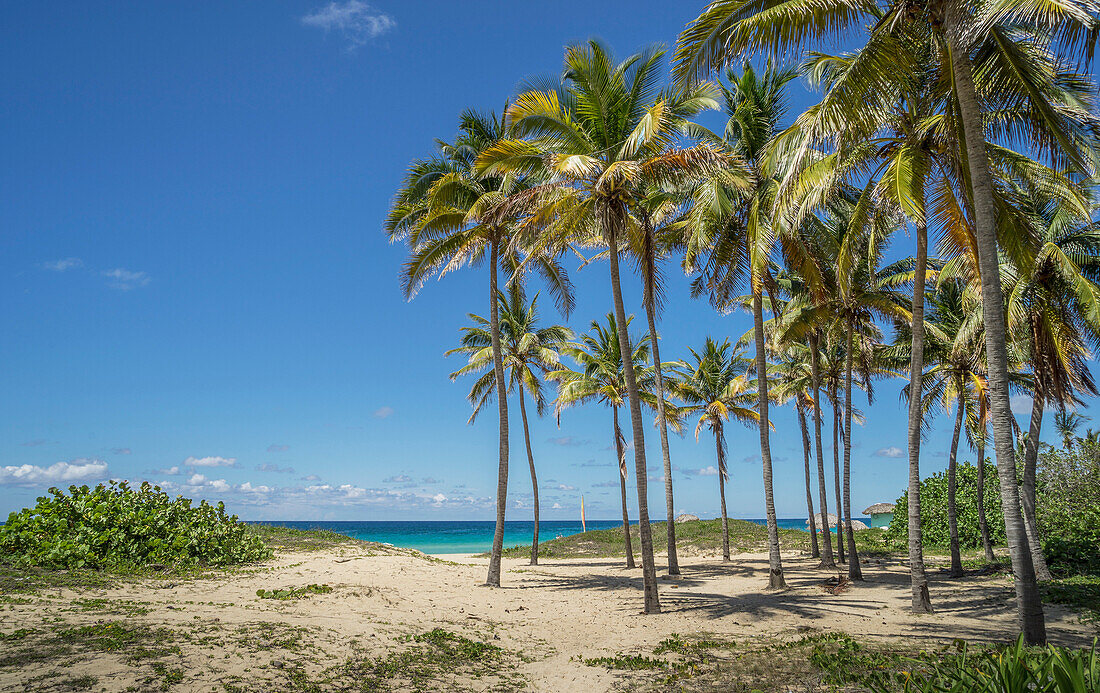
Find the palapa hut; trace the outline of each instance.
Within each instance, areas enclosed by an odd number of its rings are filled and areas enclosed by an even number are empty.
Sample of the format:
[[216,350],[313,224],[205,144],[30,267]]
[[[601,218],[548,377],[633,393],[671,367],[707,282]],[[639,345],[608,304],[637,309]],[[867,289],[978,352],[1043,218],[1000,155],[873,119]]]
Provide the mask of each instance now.
[[887,527],[890,523],[892,519],[895,505],[891,503],[877,503],[864,510],[862,514],[870,516],[870,526],[878,528]]

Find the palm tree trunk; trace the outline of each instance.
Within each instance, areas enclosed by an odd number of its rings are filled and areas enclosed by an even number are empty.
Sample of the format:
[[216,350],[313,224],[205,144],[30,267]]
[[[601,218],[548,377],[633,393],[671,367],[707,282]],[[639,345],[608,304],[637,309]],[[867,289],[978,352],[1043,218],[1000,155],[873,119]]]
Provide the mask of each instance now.
[[832,541],[828,521],[827,488],[823,454],[822,431],[822,416],[820,402],[820,381],[819,346],[816,334],[810,336],[812,386],[813,390],[813,405],[815,428],[815,438],[822,533],[824,554],[818,567],[832,570],[836,568],[832,547]]
[[720,423],[714,430],[719,486],[723,541],[723,561],[728,563],[731,559],[729,539],[728,520],[724,487],[727,467],[725,460],[724,435]]
[[538,561],[539,515],[540,509],[539,502],[537,476],[533,458],[529,432],[528,420],[525,407],[525,398],[522,383],[518,386],[520,409],[524,432],[524,436],[531,477],[533,498],[534,530],[530,561],[530,565],[537,565]]
[[639,529],[642,557],[644,614],[660,613],[651,529],[649,520],[647,494],[647,467],[645,454],[644,427],[640,405],[640,398],[630,349],[620,280],[617,241],[617,222],[609,219],[608,232],[612,288],[619,340],[631,419],[635,462],[635,470],[639,509]]
[[618,406],[613,406],[613,432],[619,470],[622,514],[626,560],[626,568],[632,569],[636,567],[633,554],[629,520],[627,499],[626,480],[627,472],[625,464],[625,451],[623,447],[623,436],[619,425]]
[[[655,306],[651,295],[645,304],[656,379],[658,424],[663,462],[666,511],[667,551],[668,571],[669,575],[680,575],[675,537],[674,502],[672,479],[672,469],[670,457],[667,427],[665,416],[665,395],[663,371],[659,354],[658,339],[655,324]],[[652,235],[652,228],[647,230]],[[651,267],[650,272],[654,271]]]
[[811,557],[820,558],[820,550],[814,514],[811,486],[810,453],[810,443],[804,405],[799,400],[796,405],[802,438],[804,454],[804,465],[806,498],[810,533],[811,537]]
[[785,589],[786,585],[782,566],[774,500],[773,473],[770,445],[770,431],[767,368],[764,339],[762,299],[760,286],[753,286],[753,310],[755,343],[756,353],[755,358],[757,374],[760,445],[762,461],[769,549],[769,589]]
[[981,111],[974,84],[968,46],[963,45],[961,36],[971,21],[969,5],[959,0],[948,0],[943,27],[951,57],[955,90],[960,111],[973,199],[973,209],[981,282],[983,315],[986,334],[986,347],[991,417],[1002,503],[1009,549],[1012,560],[1017,606],[1017,622],[1028,644],[1041,644],[1046,642],[1045,618],[1019,502],[1009,392],[1005,315],[998,260],[996,230],[996,212]]
[[1038,531],[1036,516],[1036,471],[1038,451],[1040,442],[1041,426],[1045,402],[1041,389],[1037,387],[1033,395],[1033,405],[1028,436],[1025,448],[1022,482],[1020,486],[1021,506],[1028,543],[1035,571],[1036,579],[1040,581],[1050,581],[1052,577],[1042,552],[1042,546]]
[[499,421],[499,449],[498,480],[496,504],[496,522],[486,585],[499,587],[503,546],[505,515],[507,503],[509,448],[509,434],[506,387],[501,348],[498,302],[497,277],[499,263],[498,252],[499,241],[495,238],[491,241],[490,276],[490,329],[497,394]]
[[982,437],[978,440],[977,447],[978,466],[977,475],[977,495],[979,528],[985,556],[987,563],[993,563],[995,559],[992,546],[984,502],[985,496],[985,469],[986,465],[985,454],[985,442],[984,437],[985,431],[981,431]]
[[927,258],[928,246],[926,222],[916,223],[917,246],[912,304],[912,331],[908,419],[908,449],[909,465],[907,502],[908,522],[908,548],[910,568],[911,596],[911,609],[913,613],[932,613],[928,580],[924,562],[921,524],[920,519],[920,476],[919,461],[923,412],[922,406],[925,328],[924,319],[924,308],[927,279]]
[[849,578],[854,581],[863,581],[860,563],[855,543],[854,532],[851,521],[850,479],[851,463],[852,407],[852,382],[854,339],[854,324],[850,317],[847,326],[847,343],[845,385],[844,463],[844,520],[843,525],[848,544],[848,556]]
[[948,517],[951,563],[950,576],[955,577],[961,577],[965,574],[962,566],[958,535],[956,498],[957,492],[957,449],[965,412],[961,399],[957,401],[957,413],[949,455],[948,472]]
[[835,496],[837,512],[836,535],[838,554],[838,561],[842,564],[846,563],[846,554],[844,546],[844,535],[842,530],[843,510],[841,490],[841,473],[839,457],[840,444],[839,439],[840,415],[838,394],[834,385],[830,397],[833,416],[833,448]]

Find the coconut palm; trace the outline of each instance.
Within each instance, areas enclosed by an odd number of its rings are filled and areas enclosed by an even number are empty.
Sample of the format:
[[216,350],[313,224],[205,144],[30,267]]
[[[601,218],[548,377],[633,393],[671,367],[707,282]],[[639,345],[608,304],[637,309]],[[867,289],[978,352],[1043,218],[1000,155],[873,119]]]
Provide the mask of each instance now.
[[758,425],[760,415],[751,407],[757,397],[751,388],[750,370],[752,362],[742,355],[740,345],[731,348],[728,338],[719,344],[712,337],[707,337],[701,353],[689,348],[694,362],[682,362],[676,365],[677,378],[672,382],[672,392],[685,403],[684,414],[699,414],[699,420],[695,431],[696,441],[704,425],[714,434],[715,442],[723,536],[723,561],[730,561],[728,521],[725,497],[725,483],[729,476],[726,455],[725,425],[731,418],[747,425]]
[[[806,411],[815,404],[810,395],[813,383],[811,357],[808,347],[804,344],[795,343],[786,346],[774,347],[775,357],[772,369],[777,385],[773,392],[777,401],[781,403],[793,399],[799,424],[803,446],[805,484],[807,508],[811,538],[811,557],[821,558],[821,550],[818,539],[811,484],[811,445]],[[821,531],[824,545],[831,561],[831,542],[828,519],[823,516]],[[822,481],[821,488],[825,487]]]
[[[626,492],[627,467],[626,462],[626,440],[619,423],[619,411],[627,402],[628,392],[626,374],[629,369],[624,367],[618,337],[619,332],[614,313],[608,313],[603,324],[592,320],[590,332],[581,336],[580,341],[565,347],[561,350],[578,364],[578,370],[563,367],[545,374],[547,379],[559,383],[555,407],[558,418],[565,408],[591,402],[602,403],[611,409],[613,422],[613,444],[618,461],[627,569],[635,567],[630,531]],[[655,411],[657,407],[657,399],[654,393],[656,368],[649,364],[650,353],[648,336],[640,338],[630,336],[628,343],[631,360],[642,402]],[[678,428],[678,409],[669,402],[665,402],[665,411],[674,427]],[[626,328],[634,317],[628,316]]]
[[[480,154],[505,138],[509,132],[504,117],[467,111],[461,115],[459,135],[453,143],[437,142],[437,152],[432,158],[412,161],[384,224],[391,242],[406,242],[411,252],[401,274],[404,295],[411,298],[432,275],[443,276],[464,266],[481,264],[488,257],[490,320],[489,328],[497,392],[499,435],[496,524],[486,584],[499,587],[507,488],[509,448],[508,412],[498,313],[498,274],[508,261],[515,261],[508,244],[515,228],[515,217],[498,213],[499,205],[508,195],[526,189],[527,183],[517,175],[488,176],[475,173],[474,163]],[[572,291],[566,273],[555,259],[543,253],[533,257],[530,265],[540,272],[564,313],[572,307]]]
[[1075,405],[1079,394],[1097,395],[1097,387],[1088,367],[1089,345],[1100,345],[1100,257],[1100,226],[1092,221],[1092,205],[1070,198],[1052,197],[1031,186],[1016,185],[1018,203],[1026,215],[1030,232],[1023,247],[1002,270],[1008,290],[1008,328],[1020,345],[1034,379],[1032,415],[1023,460],[1022,503],[1025,526],[1038,580],[1049,580],[1051,576],[1042,553],[1035,515],[1035,490],[1036,466],[1044,407],[1049,403],[1059,408],[1054,421],[1066,450],[1070,449],[1078,427],[1088,418],[1065,410]]
[[769,588],[785,589],[774,500],[763,310],[764,287],[772,281],[770,270],[773,251],[778,244],[788,267],[808,277],[816,277],[813,258],[800,250],[795,229],[773,224],[771,210],[778,184],[777,166],[764,155],[786,111],[785,85],[794,77],[794,71],[773,68],[770,63],[760,75],[747,63],[739,73],[732,69],[726,72],[726,83],[720,83],[727,119],[722,137],[709,136],[716,145],[725,147],[751,168],[754,177],[748,189],[736,189],[718,174],[696,188],[691,212],[687,218],[685,267],[698,273],[692,293],[707,295],[711,303],[723,311],[733,304],[744,280],[750,288],[756,367],[760,441],[769,542]]
[[857,354],[861,355],[859,367],[871,395],[869,384],[876,345],[882,340],[875,320],[909,321],[911,313],[903,307],[903,299],[897,289],[912,278],[912,261],[905,260],[880,269],[881,258],[887,247],[887,241],[896,220],[873,201],[868,201],[869,191],[834,201],[823,220],[822,231],[813,241],[819,257],[834,259],[835,293],[814,301],[792,320],[787,329],[788,338],[801,338],[812,325],[837,324],[842,331],[844,362],[843,390],[844,406],[843,441],[844,459],[842,516],[848,551],[849,579],[863,580],[851,522],[850,481],[852,435],[852,385],[857,366]]
[[478,162],[479,169],[488,173],[513,171],[536,175],[545,181],[529,195],[512,196],[512,206],[532,212],[528,227],[539,234],[534,249],[559,248],[570,242],[604,246],[609,250],[611,290],[621,351],[626,362],[625,377],[633,437],[643,575],[644,612],[660,612],[647,499],[646,454],[640,395],[630,353],[620,278],[619,256],[631,229],[631,212],[653,181],[678,179],[685,171],[705,171],[724,161],[712,148],[673,149],[673,143],[690,117],[717,104],[708,85],[659,92],[661,49],[649,49],[616,63],[608,49],[596,41],[567,47],[562,85],[555,89],[534,89],[521,94],[507,111],[516,136],[487,150]]
[[[499,293],[500,329],[503,365],[508,379],[508,392],[518,394],[525,444],[532,484],[534,531],[530,560],[531,565],[538,564],[539,510],[538,482],[531,444],[525,393],[530,395],[540,416],[545,412],[546,402],[541,375],[560,368],[559,352],[572,337],[572,331],[561,325],[540,327],[536,293],[528,305],[521,289],[521,283],[515,282],[507,293]],[[467,364],[450,375],[452,381],[466,374],[482,374],[474,383],[468,397],[474,409],[468,422],[472,424],[485,405],[496,396],[495,370],[493,366],[491,322],[473,313],[467,315],[474,325],[462,328],[461,347],[447,351],[445,355],[460,354],[467,356]]]
[[[708,76],[716,67],[759,51],[773,55],[802,49],[806,44],[841,35],[857,34],[856,41],[867,48],[864,59],[851,65],[850,87],[832,99],[837,121],[859,120],[863,114],[890,107],[899,88],[921,70],[920,55],[898,39],[932,33],[948,73],[959,121],[960,158],[972,203],[971,207],[982,288],[990,387],[991,413],[1003,505],[1015,575],[1019,625],[1029,643],[1045,642],[1045,624],[1018,503],[1008,389],[1008,358],[997,244],[997,204],[990,172],[986,126],[992,136],[1011,139],[1026,131],[1029,145],[1050,159],[1089,173],[1089,140],[1095,133],[1089,109],[1079,109],[1083,117],[1067,117],[1068,109],[1051,94],[1070,81],[1085,86],[1089,80],[1068,75],[1056,53],[1084,49],[1089,60],[1100,25],[1090,3],[1074,0],[1054,7],[1027,0],[972,2],[949,0],[915,7],[912,3],[896,1],[885,5],[834,0],[808,5],[802,0],[779,0],[762,4],[745,0],[716,0],[682,33],[678,43],[676,73],[682,81]],[[989,89],[979,95],[974,73],[985,75]],[[1006,115],[999,123],[982,111]],[[1088,102],[1087,88],[1079,90]]]

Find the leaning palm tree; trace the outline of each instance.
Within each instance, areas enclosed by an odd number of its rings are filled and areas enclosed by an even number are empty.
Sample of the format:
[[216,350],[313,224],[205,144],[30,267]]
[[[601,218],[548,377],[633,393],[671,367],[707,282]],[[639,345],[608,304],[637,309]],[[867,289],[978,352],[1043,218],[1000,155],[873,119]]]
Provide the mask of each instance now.
[[[1092,147],[1086,143],[1096,130],[1087,125],[1091,115],[1067,123],[1065,104],[1052,103],[1051,93],[1067,82],[1058,52],[1080,51],[1089,59],[1100,26],[1094,7],[1086,0],[1073,0],[1053,6],[1032,0],[969,2],[950,0],[918,6],[897,0],[884,4],[829,0],[807,7],[803,0],[779,0],[763,4],[742,0],[714,0],[681,35],[678,44],[676,73],[682,81],[706,76],[724,64],[757,52],[780,54],[804,49],[804,45],[840,35],[867,45],[867,57],[852,66],[851,88],[834,100],[838,120],[847,120],[891,102],[899,87],[921,70],[920,53],[898,45],[898,36],[931,33],[946,65],[961,126],[958,139],[966,189],[972,193],[972,210],[983,300],[992,420],[1003,507],[1014,569],[1019,625],[1029,643],[1045,642],[1045,624],[1016,491],[1016,475],[1008,385],[1008,354],[997,245],[998,208],[990,171],[986,134],[1010,139],[1026,131],[1030,147],[1051,158],[1089,173]],[[992,89],[980,94],[974,74],[986,76]],[[998,125],[984,111],[1009,115]],[[1021,48],[1037,48],[1038,60],[1030,60]],[[998,128],[987,133],[987,122]]]
[[[531,566],[538,563],[539,516],[540,512],[537,477],[530,437],[525,392],[530,395],[540,416],[545,412],[547,403],[540,376],[560,368],[560,351],[572,337],[572,332],[562,325],[538,326],[537,294],[527,304],[521,290],[521,283],[515,282],[507,294],[499,293],[500,329],[504,368],[508,379],[508,393],[517,392],[532,486],[534,531],[530,559]],[[468,314],[473,325],[462,328],[461,346],[447,351],[445,355],[460,354],[468,357],[467,364],[450,375],[452,380],[466,374],[482,374],[474,383],[468,397],[474,409],[468,422],[472,424],[485,405],[496,396],[495,370],[493,366],[491,323],[480,315]]]
[[1015,336],[1034,379],[1032,415],[1024,453],[1021,495],[1024,520],[1037,578],[1045,581],[1051,578],[1041,547],[1035,515],[1036,489],[1036,468],[1044,408],[1048,403],[1059,408],[1054,421],[1066,449],[1071,447],[1078,427],[1088,418],[1065,410],[1075,405],[1080,394],[1095,396],[1099,391],[1088,366],[1091,355],[1089,346],[1100,346],[1100,272],[1100,225],[1092,220],[1093,205],[1085,200],[1059,196],[1032,184],[1013,185],[1029,231],[1023,234],[1027,241],[1002,270],[1008,289],[1008,331]]
[[672,146],[692,115],[717,105],[710,86],[659,91],[661,50],[651,48],[618,63],[599,41],[567,47],[562,83],[557,89],[534,89],[521,94],[507,112],[516,136],[489,148],[478,161],[478,169],[489,174],[516,172],[538,176],[544,181],[531,194],[512,196],[511,206],[531,212],[528,227],[538,237],[528,245],[538,252],[571,244],[599,245],[608,248],[612,297],[625,369],[625,381],[633,438],[643,576],[644,612],[660,613],[648,504],[646,454],[640,392],[631,359],[620,277],[619,257],[631,228],[631,214],[652,181],[675,180],[687,170],[703,173],[724,160],[709,146],[677,150]]
[[[406,242],[411,252],[401,276],[405,296],[411,298],[432,275],[443,276],[456,269],[481,263],[488,257],[489,329],[497,395],[499,426],[499,448],[495,530],[486,584],[499,587],[507,495],[509,448],[508,412],[498,309],[498,275],[510,255],[509,242],[515,230],[515,215],[499,214],[500,203],[509,195],[528,187],[523,177],[514,175],[488,176],[475,173],[474,164],[480,154],[506,138],[508,130],[504,117],[467,111],[461,115],[459,136],[454,143],[438,142],[438,150],[432,158],[412,162],[384,224],[391,242]],[[540,271],[565,313],[572,307],[572,292],[565,272],[557,261],[545,253],[533,257],[531,265]]]
[[708,336],[701,352],[690,349],[694,363],[682,362],[676,366],[677,377],[672,384],[672,390],[678,398],[685,402],[684,414],[699,414],[699,420],[695,431],[696,441],[704,425],[710,429],[715,439],[723,538],[723,561],[731,561],[725,494],[725,483],[729,476],[726,455],[725,423],[731,418],[749,426],[759,425],[759,414],[751,407],[757,397],[751,388],[749,373],[752,361],[742,355],[740,344],[732,349],[728,339],[720,344]]
[[[629,369],[624,366],[618,339],[619,330],[614,314],[609,312],[603,324],[592,320],[590,332],[581,336],[580,341],[563,348],[562,352],[579,364],[576,370],[563,367],[545,374],[547,379],[559,383],[555,409],[559,418],[565,408],[591,402],[603,403],[612,410],[613,447],[616,451],[619,472],[624,538],[627,569],[635,566],[630,530],[626,491],[627,468],[626,461],[626,440],[619,423],[619,411],[627,402],[628,392],[626,374]],[[638,339],[630,336],[628,344],[631,365],[634,371],[642,402],[650,408],[656,411],[657,399],[654,393],[656,368],[649,364],[650,353],[648,336]],[[674,426],[678,427],[677,407],[665,401],[665,410]],[[626,322],[628,327],[634,316],[629,316]]]

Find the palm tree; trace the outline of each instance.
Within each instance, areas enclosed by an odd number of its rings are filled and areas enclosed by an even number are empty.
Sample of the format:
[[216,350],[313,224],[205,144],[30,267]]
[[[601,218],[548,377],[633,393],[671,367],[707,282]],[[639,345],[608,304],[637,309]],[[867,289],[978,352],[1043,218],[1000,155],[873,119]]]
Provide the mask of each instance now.
[[[520,284],[516,281],[508,294],[499,293],[500,331],[504,366],[508,380],[508,392],[518,392],[518,396],[532,486],[534,530],[530,561],[531,566],[538,564],[539,510],[538,484],[531,443],[525,397],[525,391],[531,396],[536,406],[536,413],[541,416],[547,408],[540,375],[560,368],[559,353],[572,337],[572,331],[561,325],[538,327],[537,293],[527,305]],[[462,328],[461,346],[446,352],[447,356],[458,353],[468,357],[467,364],[450,375],[452,381],[465,374],[482,374],[473,384],[468,397],[474,409],[468,422],[472,424],[482,409],[496,394],[495,371],[493,367],[491,322],[476,314],[468,314],[474,325]]]
[[728,120],[722,137],[710,134],[708,140],[726,148],[753,171],[752,183],[742,191],[718,174],[696,188],[688,224],[685,266],[699,273],[692,290],[695,295],[706,293],[714,305],[723,311],[731,305],[747,270],[754,330],[760,441],[769,543],[769,588],[785,589],[774,501],[766,356],[763,323],[763,291],[772,280],[769,270],[772,252],[777,243],[785,256],[787,266],[813,278],[813,258],[799,252],[795,230],[772,224],[771,208],[778,185],[777,173],[765,154],[786,110],[785,85],[795,76],[793,71],[776,69],[769,64],[759,76],[749,63],[744,65],[740,74],[731,69],[726,74],[728,84],[720,84]]
[[[628,392],[626,374],[630,369],[624,367],[618,340],[619,331],[614,313],[608,313],[604,324],[592,320],[591,332],[581,336],[580,341],[561,349],[580,366],[576,371],[565,367],[546,373],[546,378],[559,383],[555,409],[559,418],[562,410],[568,407],[593,401],[604,404],[611,408],[613,416],[613,446],[616,450],[619,472],[624,536],[627,569],[635,567],[630,531],[626,494],[627,467],[625,454],[626,441],[619,424],[619,410],[627,401]],[[656,369],[648,363],[650,355],[648,336],[638,339],[630,336],[628,343],[631,363],[636,376],[642,402],[653,410],[657,409],[657,399],[654,393]],[[665,409],[673,426],[678,427],[677,408],[665,401]],[[626,328],[634,317],[628,316]]]
[[507,112],[516,136],[485,151],[477,165],[484,173],[520,172],[539,176],[544,182],[529,195],[512,196],[512,206],[532,211],[530,227],[539,233],[534,248],[559,248],[568,243],[601,244],[609,250],[611,288],[620,346],[625,364],[625,382],[633,437],[643,575],[644,610],[647,614],[660,612],[647,497],[647,467],[640,393],[630,354],[618,257],[630,229],[631,212],[651,182],[664,179],[675,180],[686,171],[707,171],[723,161],[711,148],[671,149],[675,138],[684,128],[689,117],[716,105],[711,89],[705,85],[682,90],[657,91],[663,50],[650,48],[617,64],[607,48],[597,41],[567,47],[562,85],[557,89],[528,91],[520,95]]
[[701,353],[689,348],[695,363],[681,362],[677,367],[677,377],[671,386],[676,396],[685,402],[684,414],[698,413],[700,417],[695,431],[696,441],[704,424],[710,429],[715,438],[723,536],[723,561],[730,561],[729,531],[725,497],[725,482],[729,477],[726,457],[725,424],[731,417],[747,425],[758,425],[760,415],[750,407],[757,395],[750,388],[749,370],[752,362],[743,356],[739,345],[732,350],[728,338],[720,344],[708,336]]
[[1021,497],[1024,521],[1037,578],[1044,581],[1052,578],[1042,553],[1035,513],[1036,467],[1043,414],[1047,401],[1058,407],[1054,422],[1066,450],[1071,449],[1077,428],[1088,418],[1065,410],[1077,403],[1078,393],[1095,395],[1099,392],[1088,366],[1088,344],[1100,344],[1100,260],[1095,250],[1100,246],[1100,225],[1092,221],[1093,205],[1084,200],[1050,195],[1033,185],[1014,185],[1029,233],[1020,234],[1030,240],[1002,270],[1008,289],[1008,328],[1022,348],[1034,380],[1032,416],[1025,447]]
[[[1090,418],[1071,411],[1059,411],[1055,413],[1054,422],[1055,427],[1063,442],[1063,448],[1068,451],[1072,448],[1077,437],[1077,431],[1084,422],[1090,420]],[[1093,430],[1089,429],[1090,435]]]
[[[759,50],[773,54],[794,51],[823,38],[862,31],[859,40],[867,45],[867,58],[853,64],[851,87],[834,100],[838,121],[876,110],[875,100],[890,105],[899,86],[921,71],[920,53],[898,43],[899,36],[934,34],[942,61],[950,66],[948,74],[959,122],[960,159],[966,163],[961,172],[970,193],[983,298],[992,420],[1002,500],[1014,569],[1019,625],[1029,643],[1045,642],[1045,623],[1019,507],[1008,390],[1008,359],[996,233],[997,203],[989,167],[986,124],[994,126],[993,134],[1010,139],[1026,128],[1029,144],[1045,156],[1089,174],[1089,141],[1096,131],[1087,125],[1091,118],[1079,105],[1088,102],[1087,88],[1078,90],[1085,98],[1074,104],[1054,103],[1064,84],[1088,85],[1088,79],[1068,75],[1061,60],[1047,50],[1072,51],[1083,47],[1089,60],[1099,24],[1090,4],[1076,0],[1053,7],[1026,0],[1012,3],[947,0],[918,7],[895,0],[885,7],[832,0],[809,7],[801,0],[781,0],[763,5],[745,0],[716,0],[682,33],[678,42],[676,73],[681,81],[708,75],[718,66]],[[980,98],[974,80],[976,60],[989,88]],[[1005,117],[986,119],[985,110]],[[1074,106],[1081,117],[1069,115]]]
[[986,381],[984,375],[984,336],[977,296],[961,280],[948,280],[939,283],[928,298],[931,308],[928,318],[927,339],[924,343],[925,359],[932,364],[920,381],[924,392],[915,398],[907,387],[904,394],[909,398],[921,401],[922,419],[939,407],[948,413],[954,405],[956,413],[948,458],[948,517],[952,578],[964,575],[958,538],[956,497],[957,491],[957,455],[960,436],[966,419],[975,421],[983,414],[980,410],[986,397]]
[[[384,224],[391,242],[405,241],[410,249],[410,256],[402,271],[402,284],[406,298],[414,296],[426,280],[434,275],[442,276],[456,269],[488,259],[490,316],[489,329],[497,393],[499,428],[499,451],[495,531],[486,584],[499,587],[508,476],[509,440],[507,402],[498,310],[498,273],[510,256],[508,242],[514,230],[515,217],[497,213],[505,196],[527,188],[524,178],[516,176],[486,176],[475,173],[474,163],[480,154],[506,138],[508,130],[503,117],[467,111],[461,115],[459,136],[454,143],[437,142],[437,152],[432,158],[412,161]],[[533,258],[531,265],[540,271],[565,313],[572,307],[572,291],[566,274],[557,261],[544,253]]]
[[[813,384],[811,356],[805,344],[794,343],[783,347],[772,347],[777,357],[772,369],[779,384],[773,392],[778,402],[783,402],[793,398],[803,443],[805,484],[807,508],[811,538],[811,557],[821,558],[821,551],[818,540],[811,485],[811,446],[806,411],[815,404],[809,394]],[[822,522],[822,537],[831,562],[831,539],[829,535],[829,524],[826,516]],[[825,487],[822,481],[821,488]]]
[[988,433],[988,383],[983,377],[981,382],[980,393],[977,404],[977,411],[967,428],[967,436],[972,447],[976,449],[977,457],[977,497],[979,529],[986,561],[991,564],[995,561],[984,502],[986,457],[985,450]]

